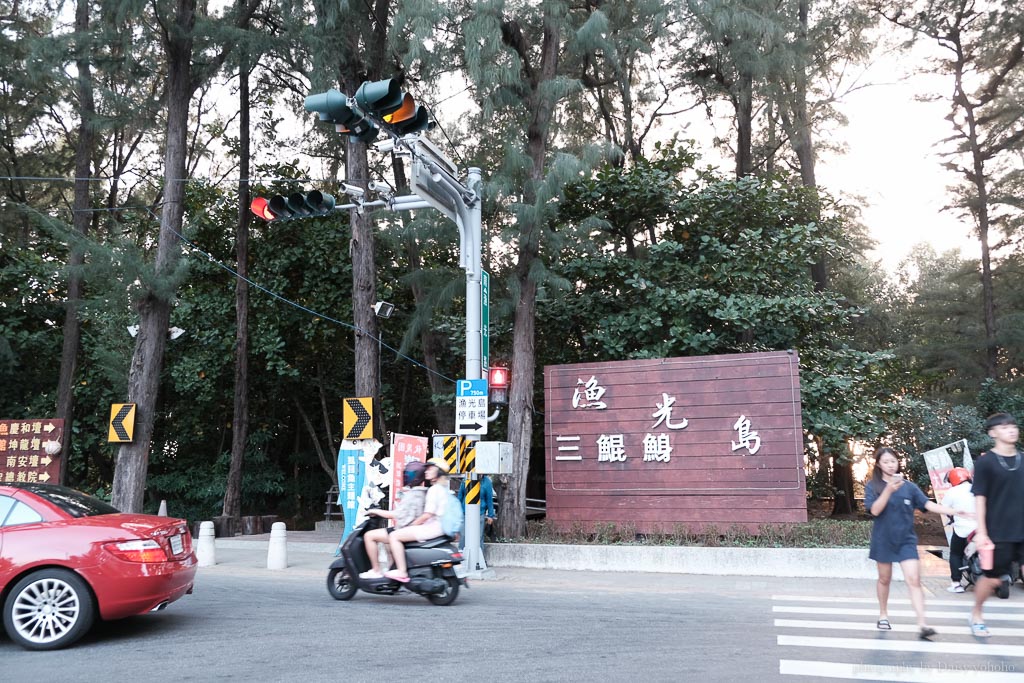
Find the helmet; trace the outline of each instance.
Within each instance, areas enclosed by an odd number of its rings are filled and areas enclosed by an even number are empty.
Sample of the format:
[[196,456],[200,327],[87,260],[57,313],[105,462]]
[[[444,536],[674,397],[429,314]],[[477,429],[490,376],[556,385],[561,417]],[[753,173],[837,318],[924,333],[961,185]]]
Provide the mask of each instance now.
[[966,481],[972,481],[971,473],[966,469],[962,467],[958,467],[949,471],[947,475],[947,479],[952,486],[956,486]]
[[425,463],[428,465],[432,465],[438,468],[445,475],[449,474],[449,468],[447,462],[443,458],[435,457],[430,459]]
[[406,487],[415,487],[424,484],[426,467],[425,463],[415,460],[411,460],[405,465],[403,482]]

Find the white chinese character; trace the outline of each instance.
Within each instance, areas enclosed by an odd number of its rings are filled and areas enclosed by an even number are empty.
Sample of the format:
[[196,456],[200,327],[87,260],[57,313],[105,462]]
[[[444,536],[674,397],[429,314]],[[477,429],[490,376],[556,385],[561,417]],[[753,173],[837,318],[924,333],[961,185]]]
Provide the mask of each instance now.
[[597,440],[598,450],[598,462],[621,462],[625,461],[627,456],[625,452],[623,440],[623,435],[619,434],[613,435],[606,435],[602,434]]
[[578,379],[577,386],[573,393],[572,404],[573,408],[583,408],[606,409],[607,405],[601,399],[607,390],[600,386],[593,375],[588,381],[584,382],[582,379]]
[[[742,414],[733,427],[738,433],[739,442],[732,442],[732,452],[745,447],[751,455],[756,454],[760,447],[761,443],[760,437],[756,431],[750,431],[751,422]],[[752,440],[754,442],[752,447],[751,445]]]
[[655,435],[649,433],[645,435],[643,442],[644,454],[643,461],[652,461],[669,462],[671,457],[671,453],[673,449],[669,441],[669,435],[664,433]]
[[668,429],[681,429],[686,428],[688,424],[688,420],[684,417],[680,423],[672,423],[671,419],[672,407],[676,400],[676,398],[663,392],[663,403],[656,403],[658,410],[651,415],[657,419],[651,429],[656,429],[663,421]]

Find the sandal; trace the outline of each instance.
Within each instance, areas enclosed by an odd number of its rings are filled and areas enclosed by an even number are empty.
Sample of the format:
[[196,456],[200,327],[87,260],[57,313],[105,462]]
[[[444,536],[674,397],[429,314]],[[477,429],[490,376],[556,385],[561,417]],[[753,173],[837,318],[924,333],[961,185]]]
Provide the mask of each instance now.
[[990,633],[986,625],[982,622],[974,622],[972,617],[969,617],[968,623],[969,623],[971,630],[973,636],[977,637],[986,638],[990,636]]
[[389,579],[396,581],[400,583],[408,583],[410,580],[408,576],[399,574],[394,571],[387,571],[382,575]]
[[891,624],[888,619],[879,619],[876,625],[878,630],[892,630]]
[[925,626],[920,628],[919,635],[920,640],[930,641],[932,636],[936,635],[937,631],[930,627]]

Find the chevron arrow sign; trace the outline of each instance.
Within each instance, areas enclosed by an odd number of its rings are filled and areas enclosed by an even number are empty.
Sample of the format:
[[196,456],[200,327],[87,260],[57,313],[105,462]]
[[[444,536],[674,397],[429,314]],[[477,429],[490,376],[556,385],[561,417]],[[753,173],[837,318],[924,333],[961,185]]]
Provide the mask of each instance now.
[[133,438],[134,425],[136,409],[136,404],[112,404],[108,435],[108,442],[113,443],[130,443]]
[[345,398],[343,402],[343,439],[368,439],[373,437],[373,423],[372,418],[373,406],[371,397],[362,397],[358,398]]

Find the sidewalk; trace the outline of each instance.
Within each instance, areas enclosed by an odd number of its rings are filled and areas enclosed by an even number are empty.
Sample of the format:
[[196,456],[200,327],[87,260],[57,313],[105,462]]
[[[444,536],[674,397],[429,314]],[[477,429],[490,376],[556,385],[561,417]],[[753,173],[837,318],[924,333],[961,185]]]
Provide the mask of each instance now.
[[[513,568],[625,572],[649,572],[729,576],[767,576],[786,577],[876,579],[875,563],[867,559],[867,549],[791,548],[719,548],[664,546],[621,546],[522,544],[485,544],[485,558],[490,569]],[[325,576],[340,540],[340,533],[333,531],[290,531],[287,532],[287,570],[267,570],[266,565],[270,533],[215,539],[217,566],[200,568],[202,571],[285,574],[299,576]],[[942,549],[919,546],[922,582],[931,593],[943,592],[949,580],[947,561],[929,551]],[[894,579],[903,581],[898,565],[894,569]]]

